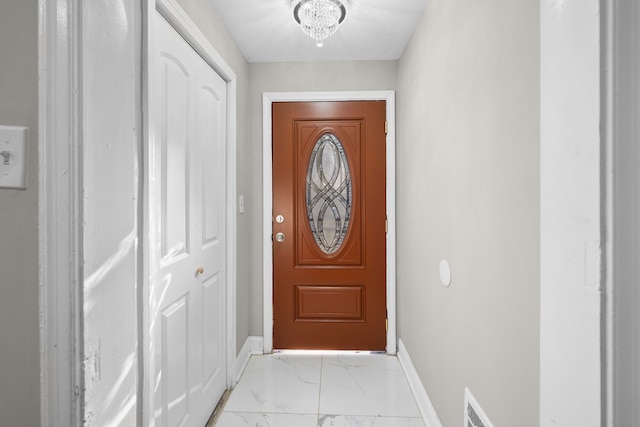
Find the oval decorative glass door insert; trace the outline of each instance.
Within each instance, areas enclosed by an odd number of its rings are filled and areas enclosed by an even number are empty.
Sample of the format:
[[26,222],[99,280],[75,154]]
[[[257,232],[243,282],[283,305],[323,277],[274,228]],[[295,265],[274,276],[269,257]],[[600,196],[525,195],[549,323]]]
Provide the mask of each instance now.
[[352,184],[348,162],[342,145],[336,135],[329,133],[325,133],[317,140],[310,157],[306,180],[306,202],[308,219],[311,230],[316,242],[321,250],[326,254],[333,254],[341,247],[348,230],[352,206]]

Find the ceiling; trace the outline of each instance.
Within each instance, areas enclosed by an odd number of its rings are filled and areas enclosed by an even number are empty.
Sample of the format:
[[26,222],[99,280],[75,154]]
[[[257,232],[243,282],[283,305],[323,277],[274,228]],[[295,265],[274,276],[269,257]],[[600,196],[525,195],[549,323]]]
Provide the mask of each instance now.
[[291,0],[210,0],[215,10],[224,22],[227,29],[247,60],[252,62],[375,60],[395,60],[400,57],[425,9],[427,0],[349,0],[345,19],[335,34],[329,37],[321,48],[316,47],[314,40],[304,34],[294,20]]

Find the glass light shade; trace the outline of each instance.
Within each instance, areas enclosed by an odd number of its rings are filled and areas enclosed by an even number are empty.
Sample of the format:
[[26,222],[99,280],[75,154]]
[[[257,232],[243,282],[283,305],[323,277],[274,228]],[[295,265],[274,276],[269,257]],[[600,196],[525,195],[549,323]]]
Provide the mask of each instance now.
[[303,32],[315,40],[318,47],[322,46],[326,38],[335,33],[338,27],[344,19],[346,15],[346,9],[344,3],[340,0],[297,0],[294,7],[294,17],[299,24]]

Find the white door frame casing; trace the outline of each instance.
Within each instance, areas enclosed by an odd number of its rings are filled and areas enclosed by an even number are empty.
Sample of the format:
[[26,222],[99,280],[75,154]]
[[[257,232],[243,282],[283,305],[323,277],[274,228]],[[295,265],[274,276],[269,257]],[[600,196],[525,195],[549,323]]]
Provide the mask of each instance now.
[[38,67],[39,85],[38,89],[39,215],[39,250],[40,360],[40,417],[42,426],[81,426],[83,415],[83,381],[82,358],[83,335],[82,322],[83,313],[82,300],[82,175],[81,134],[82,120],[80,104],[82,96],[81,71],[81,0],[38,0]]
[[271,353],[273,349],[273,264],[272,241],[273,192],[272,187],[272,103],[277,102],[349,101],[375,100],[386,101],[386,114],[388,125],[386,140],[386,158],[387,176],[386,191],[388,231],[387,236],[387,258],[386,297],[388,323],[386,351],[391,355],[395,355],[397,351],[396,318],[396,263],[395,158],[395,91],[347,91],[343,92],[267,92],[263,94],[263,325],[264,353]]
[[[144,73],[143,82],[144,156],[145,168],[150,166],[150,150],[155,137],[154,120],[150,106],[154,105],[155,59],[155,10],[159,12],[209,65],[220,75],[227,85],[226,190],[226,300],[226,382],[228,388],[234,387],[236,380],[236,240],[236,121],[236,76],[234,72],[175,0],[147,0],[144,12],[143,49],[146,53],[143,62]],[[142,318],[142,323],[140,340],[143,354],[143,372],[141,396],[143,404],[142,425],[153,425],[153,392],[150,365],[151,356],[149,345],[150,341],[149,330],[151,318],[149,311],[149,294],[151,287],[150,279],[152,275],[149,256],[150,233],[148,217],[151,213],[150,198],[150,185],[145,178],[144,191],[143,249],[142,290],[140,311]]]

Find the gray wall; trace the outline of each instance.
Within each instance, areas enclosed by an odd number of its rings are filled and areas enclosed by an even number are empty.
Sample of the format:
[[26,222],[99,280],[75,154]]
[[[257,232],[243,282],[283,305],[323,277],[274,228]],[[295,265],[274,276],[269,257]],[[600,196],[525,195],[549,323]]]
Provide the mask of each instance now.
[[637,124],[640,115],[640,9],[633,0],[619,0],[612,2],[611,8],[615,7],[615,19],[618,25],[614,32],[616,50],[613,64],[616,99],[613,109],[616,122],[614,132],[612,184],[616,195],[613,207],[613,230],[608,235],[607,246],[612,250],[614,262],[606,267],[612,271],[612,282],[608,290],[614,294],[612,299],[608,298],[613,309],[606,321],[613,322],[612,339],[616,354],[613,359],[612,387],[613,403],[613,425],[640,425],[640,333],[640,317],[637,312],[640,305],[640,266],[637,261],[640,257],[640,146],[640,129]]
[[[540,322],[539,249],[539,2],[535,0],[499,1],[431,0],[419,25],[399,62],[397,103],[398,221],[398,299],[399,333],[445,426],[462,425],[464,386],[468,386],[493,423],[498,426],[538,426],[539,414],[539,326]],[[441,259],[450,261],[453,282],[448,289],[440,284],[438,266]]]
[[37,1],[3,0],[0,4],[0,91],[0,125],[25,126],[29,128],[29,147],[28,186],[27,191],[0,189],[0,338],[2,345],[0,352],[0,414],[4,425],[37,426],[40,422],[39,334],[38,241],[38,81],[38,38]]
[[[237,78],[237,127],[236,131],[237,141],[237,194],[250,198],[251,190],[249,181],[251,166],[250,161],[252,149],[249,145],[249,108],[248,104],[249,96],[249,65],[246,61],[226,30],[223,23],[214,11],[209,0],[177,0],[181,6],[235,73]],[[236,271],[237,287],[237,327],[236,342],[238,352],[249,335],[251,313],[249,303],[252,298],[250,287],[251,270],[254,263],[252,256],[254,244],[249,214],[238,214],[237,219],[237,267]],[[247,204],[246,213],[252,208],[252,204]]]
[[268,63],[250,63],[250,139],[252,149],[248,152],[250,169],[246,171],[250,180],[251,196],[246,204],[247,214],[250,218],[252,240],[250,306],[251,318],[250,335],[263,336],[263,318],[262,221],[262,93],[267,92],[350,91],[379,90],[396,90],[397,61],[351,61],[349,62],[290,62]]

